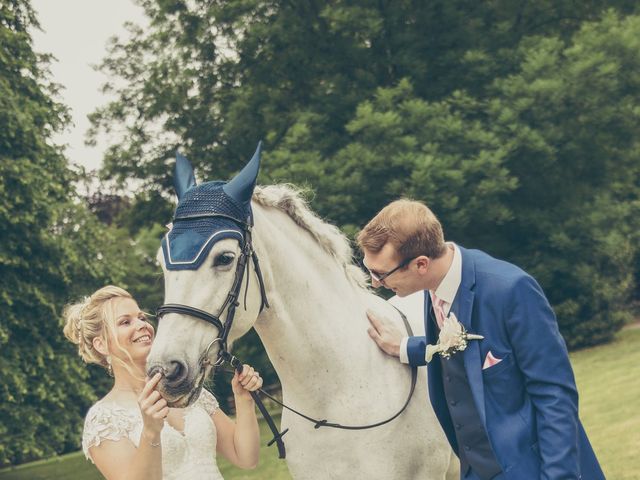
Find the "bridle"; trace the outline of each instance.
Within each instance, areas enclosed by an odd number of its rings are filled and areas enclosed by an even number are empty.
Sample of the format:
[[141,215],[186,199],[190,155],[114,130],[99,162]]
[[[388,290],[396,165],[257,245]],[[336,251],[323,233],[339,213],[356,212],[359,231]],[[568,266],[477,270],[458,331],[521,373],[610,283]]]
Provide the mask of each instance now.
[[[242,370],[242,362],[230,353],[227,349],[227,339],[233,324],[236,308],[240,305],[238,300],[243,280],[246,274],[246,285],[244,302],[246,311],[246,298],[249,280],[249,257],[253,260],[254,267],[259,284],[261,296],[261,302],[260,313],[265,308],[269,308],[264,282],[260,268],[258,258],[252,246],[252,231],[253,223],[250,215],[248,221],[243,223],[229,216],[217,214],[200,214],[182,218],[211,218],[222,217],[231,219],[241,227],[244,241],[237,264],[233,284],[224,302],[215,316],[205,311],[188,305],[173,303],[161,305],[157,310],[156,316],[159,321],[167,313],[173,313],[190,316],[208,322],[218,329],[219,334],[207,347],[200,357],[199,364],[201,371],[209,366],[220,367],[226,362],[239,372]],[[399,416],[407,408],[415,389],[417,377],[417,367],[413,366],[411,370],[411,384],[408,397],[399,411],[385,420],[367,425],[343,425],[322,420],[318,420],[303,414],[281,402],[261,389],[259,391],[284,408],[313,423],[316,429],[323,427],[351,430],[360,430],[373,428],[390,422]],[[282,436],[289,430],[279,431],[256,391],[251,391],[251,395],[275,437],[268,444],[269,446],[276,442],[281,460],[287,456]],[[219,345],[218,355],[213,363],[210,358],[210,350],[215,344]],[[404,314],[398,309],[410,337],[412,334],[411,328]],[[204,373],[194,390],[200,390],[206,376]],[[227,314],[223,324],[221,318],[226,310]]]
[[[246,273],[245,306],[246,310],[246,297],[248,289],[249,275],[249,265],[248,258],[252,259],[259,284],[261,296],[260,312],[269,307],[268,301],[258,258],[252,246],[252,223],[250,219],[247,223],[241,223],[234,220],[243,230],[242,234],[244,241],[242,249],[236,265],[234,280],[228,295],[215,316],[203,310],[183,304],[172,303],[161,305],[157,310],[158,319],[169,313],[174,313],[191,316],[210,323],[218,329],[218,336],[210,343],[201,356],[200,362],[202,366],[221,366],[228,357],[227,344],[228,336],[232,327],[236,309],[239,305],[238,299],[242,285],[242,281]],[[208,353],[215,344],[219,344],[218,358],[212,363]],[[226,216],[212,214],[210,215],[201,215],[181,218],[202,218],[207,217],[212,218],[219,217],[230,218]],[[226,318],[223,324],[221,317],[226,312]]]
[[[232,220],[242,228],[243,245],[236,266],[233,284],[224,302],[215,316],[203,310],[188,305],[173,303],[160,305],[157,310],[156,315],[158,322],[165,314],[172,313],[190,316],[207,322],[218,328],[218,335],[207,347],[201,355],[198,362],[200,371],[210,366],[215,367],[221,367],[227,361],[237,372],[242,372],[243,364],[227,350],[227,340],[234,321],[236,309],[239,305],[239,298],[243,280],[246,273],[246,282],[244,303],[246,308],[246,299],[249,283],[249,258],[252,259],[259,285],[261,297],[260,313],[269,306],[258,258],[253,248],[251,235],[253,223],[251,215],[246,222],[240,222],[236,219],[225,215],[216,214],[181,216],[181,219],[208,218],[227,218]],[[277,443],[280,458],[285,458],[286,452],[282,437],[288,430],[280,432],[276,426],[274,421],[256,392],[252,390],[250,393],[275,437],[268,444]],[[220,345],[216,360],[212,362],[210,356],[210,350],[216,344]],[[202,388],[206,375],[202,374],[199,381],[193,390],[198,391]],[[226,309],[226,318],[223,324],[221,318]]]

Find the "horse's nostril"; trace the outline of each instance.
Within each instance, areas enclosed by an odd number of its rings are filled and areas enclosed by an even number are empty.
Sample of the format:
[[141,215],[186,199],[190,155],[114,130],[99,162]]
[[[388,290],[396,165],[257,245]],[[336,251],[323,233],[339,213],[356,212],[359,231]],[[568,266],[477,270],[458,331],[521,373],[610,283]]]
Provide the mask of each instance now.
[[188,374],[188,370],[185,364],[179,361],[175,360],[171,361],[165,371],[165,376],[166,380],[172,384],[180,384],[184,380],[185,380]]
[[147,374],[148,378],[152,378],[158,373],[159,373],[163,372],[163,368],[159,365],[153,365],[147,372]]

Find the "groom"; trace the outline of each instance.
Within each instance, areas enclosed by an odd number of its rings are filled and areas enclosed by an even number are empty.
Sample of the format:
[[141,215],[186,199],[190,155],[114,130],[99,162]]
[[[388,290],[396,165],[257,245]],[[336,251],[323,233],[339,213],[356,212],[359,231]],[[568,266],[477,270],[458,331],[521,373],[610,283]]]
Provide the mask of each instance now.
[[461,461],[461,479],[534,480],[605,479],[578,416],[578,395],[566,347],[560,334],[554,314],[538,283],[520,268],[476,250],[468,250],[452,243],[445,243],[441,225],[430,209],[420,202],[399,200],[385,207],[364,228],[357,238],[374,287],[384,286],[401,297],[424,290],[424,315],[426,336],[407,337],[390,322],[370,312],[370,336],[384,352],[412,365],[426,365],[427,345],[437,343],[441,325],[457,321],[471,334],[481,335],[483,339],[469,340],[465,350],[453,353],[448,359],[437,353],[428,364],[428,382],[431,404],[450,443]]

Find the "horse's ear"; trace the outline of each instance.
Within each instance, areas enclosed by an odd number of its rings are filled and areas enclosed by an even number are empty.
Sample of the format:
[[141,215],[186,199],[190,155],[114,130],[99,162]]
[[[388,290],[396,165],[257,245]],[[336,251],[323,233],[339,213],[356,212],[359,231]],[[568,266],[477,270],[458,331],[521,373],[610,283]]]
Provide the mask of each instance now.
[[196,185],[192,164],[185,157],[176,151],[176,163],[175,170],[174,185],[178,199],[179,201],[187,190]]
[[224,185],[223,189],[227,195],[247,206],[250,203],[259,171],[262,142],[259,142],[256,150],[252,158],[242,170],[234,178]]

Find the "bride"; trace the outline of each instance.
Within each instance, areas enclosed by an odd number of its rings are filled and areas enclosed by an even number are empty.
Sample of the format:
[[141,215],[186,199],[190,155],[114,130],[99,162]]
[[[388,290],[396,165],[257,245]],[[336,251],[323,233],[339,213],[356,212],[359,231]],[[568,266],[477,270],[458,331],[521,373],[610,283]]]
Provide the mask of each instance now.
[[216,463],[216,451],[240,468],[255,468],[259,455],[259,429],[251,392],[261,388],[262,379],[254,369],[245,364],[241,374],[236,373],[232,379],[237,415],[235,423],[219,409],[218,403],[211,393],[203,389],[198,399],[189,407],[182,409],[169,408],[166,402],[155,388],[161,377],[160,372],[150,379],[145,377],[145,363],[154,338],[154,329],[129,293],[119,287],[105,286],[83,301],[66,307],[64,335],[78,347],[79,354],[85,362],[103,365],[114,377],[113,388],[90,408],[85,419],[82,444],[85,454],[107,479],[223,479]]

